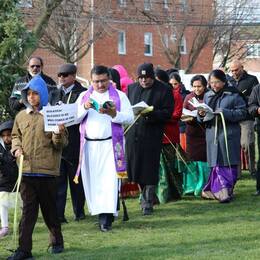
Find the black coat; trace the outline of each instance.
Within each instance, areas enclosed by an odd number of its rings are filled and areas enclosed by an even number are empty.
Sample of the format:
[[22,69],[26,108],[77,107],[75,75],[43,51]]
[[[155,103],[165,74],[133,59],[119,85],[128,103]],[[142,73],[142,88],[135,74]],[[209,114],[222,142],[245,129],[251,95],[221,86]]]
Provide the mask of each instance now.
[[248,105],[248,110],[250,114],[254,117],[258,117],[259,119],[260,115],[258,113],[258,109],[260,106],[260,83],[253,88],[253,89],[249,98]]
[[257,77],[253,75],[248,74],[245,70],[244,72],[238,81],[237,81],[232,77],[230,77],[229,82],[232,86],[237,87],[237,89],[246,97],[247,101],[252,91],[253,87],[259,84]]
[[[78,163],[79,155],[80,139],[79,128],[79,124],[75,125],[73,125],[69,127],[67,127],[69,133],[68,144],[63,150],[62,156],[62,160],[63,159],[72,163]],[[78,81],[75,81],[74,86],[72,90],[71,95],[68,93],[65,95],[62,89],[59,89],[59,94],[54,98],[52,99],[58,99],[58,101],[62,101],[65,105],[67,102],[70,95],[69,104],[74,103],[75,103],[77,99],[81,92],[86,91],[86,87],[85,89]]]
[[12,155],[10,151],[10,147],[6,147],[6,150],[0,143],[0,192],[4,191],[7,192],[11,192],[13,189],[17,179],[18,175],[18,169],[15,158]]
[[[14,115],[18,113],[20,110],[25,109],[25,106],[22,102],[22,105],[19,101],[21,97],[21,91],[27,84],[32,78],[32,76],[28,73],[23,77],[19,78],[15,83],[13,88],[12,93],[9,99],[9,105],[11,110]],[[46,75],[42,73],[41,72],[41,76],[47,85],[49,96],[49,102],[52,103],[52,101],[50,98],[52,95],[52,93],[57,91],[57,87],[55,82],[53,79]]]
[[252,91],[248,101],[248,110],[250,115],[254,117],[255,117],[256,127],[256,129],[259,133],[260,131],[260,115],[258,113],[258,109],[260,106],[260,84],[259,84],[255,86]]
[[150,106],[154,106],[154,111],[144,116],[141,116],[131,129],[130,129],[126,135],[126,152],[128,176],[129,180],[140,184],[151,185],[155,185],[158,183],[159,175],[159,168],[160,154],[162,146],[162,140],[165,122],[170,119],[173,111],[173,98],[171,88],[160,82],[155,80],[152,87],[144,89],[137,83],[128,86],[128,97],[132,105],[142,101],[144,101]]

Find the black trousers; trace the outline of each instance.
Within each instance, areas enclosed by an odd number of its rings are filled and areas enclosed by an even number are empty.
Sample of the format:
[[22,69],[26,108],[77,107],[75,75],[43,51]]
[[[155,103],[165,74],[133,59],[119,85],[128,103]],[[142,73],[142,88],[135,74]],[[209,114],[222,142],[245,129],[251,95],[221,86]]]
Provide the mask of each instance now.
[[141,188],[142,192],[141,199],[141,207],[142,209],[147,208],[152,209],[155,199],[155,193],[156,185],[151,185],[139,184]]
[[38,217],[39,207],[41,208],[42,215],[45,222],[49,230],[49,235],[50,245],[63,245],[63,237],[61,231],[61,226],[57,215],[56,200],[57,188],[56,177],[22,177],[22,180],[20,188],[21,197],[23,202],[22,216],[19,227],[19,249],[27,252],[31,252],[32,248],[32,236],[35,225]]
[[63,159],[61,160],[60,171],[60,175],[58,178],[58,184],[57,203],[58,217],[62,220],[65,216],[65,209],[66,205],[67,195],[68,181],[69,183],[71,196],[73,209],[75,217],[79,217],[80,215],[85,214],[84,211],[85,197],[81,177],[79,179],[79,184],[75,184],[73,181],[77,168],[77,162],[71,163],[73,162],[66,161]]
[[103,214],[99,214],[99,223],[100,225],[104,225],[110,227],[112,226],[112,222],[114,221],[114,217],[112,213],[101,213]]
[[[259,191],[260,191],[260,156],[257,163],[256,179],[256,190]],[[260,153],[260,130],[257,130],[257,141],[258,153]]]

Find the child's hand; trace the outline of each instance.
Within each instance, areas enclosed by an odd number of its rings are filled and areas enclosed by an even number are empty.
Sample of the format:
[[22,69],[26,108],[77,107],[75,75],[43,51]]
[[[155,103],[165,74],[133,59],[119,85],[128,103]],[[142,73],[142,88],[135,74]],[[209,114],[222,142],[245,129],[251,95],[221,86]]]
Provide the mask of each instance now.
[[15,152],[14,156],[17,158],[23,154],[23,152],[21,148],[17,148],[19,149],[15,150]]

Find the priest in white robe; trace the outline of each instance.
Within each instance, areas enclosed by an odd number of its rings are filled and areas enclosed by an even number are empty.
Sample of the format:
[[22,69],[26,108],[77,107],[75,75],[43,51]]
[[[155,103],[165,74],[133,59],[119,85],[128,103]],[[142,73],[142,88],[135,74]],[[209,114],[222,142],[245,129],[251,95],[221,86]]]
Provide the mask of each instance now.
[[133,123],[134,117],[131,105],[126,95],[122,92],[114,88],[110,81],[108,67],[95,65],[91,71],[91,78],[92,84],[88,89],[80,95],[77,101],[80,125],[81,141],[81,148],[78,171],[75,177],[76,182],[80,169],[86,198],[89,211],[91,215],[99,215],[99,226],[101,231],[105,232],[111,230],[113,220],[118,210],[119,200],[119,178],[123,178],[127,176],[126,171],[126,165],[124,151],[124,145],[123,126]]

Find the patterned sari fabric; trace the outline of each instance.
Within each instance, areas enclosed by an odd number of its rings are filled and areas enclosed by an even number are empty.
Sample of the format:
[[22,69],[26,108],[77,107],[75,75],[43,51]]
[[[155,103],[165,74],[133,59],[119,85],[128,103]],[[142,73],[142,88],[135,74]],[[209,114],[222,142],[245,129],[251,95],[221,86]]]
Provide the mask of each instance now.
[[184,168],[183,175],[183,194],[193,194],[196,196],[200,196],[202,192],[202,190],[206,183],[207,182],[210,171],[210,169],[207,162],[195,161],[191,161],[193,162],[188,162],[186,167]]
[[237,166],[225,167],[227,166],[216,166],[211,169],[211,172],[207,183],[202,192],[202,196],[203,198],[212,199],[216,199],[220,201],[221,202],[229,202],[232,200],[233,196],[233,191],[237,178],[237,173],[238,169]]
[[159,179],[158,186],[157,184],[156,194],[160,203],[165,203],[171,200],[176,200],[181,198],[182,190],[182,173],[178,170],[176,161],[177,161],[176,155],[175,154],[175,150],[172,146],[171,144],[164,144],[162,150],[160,158]]

